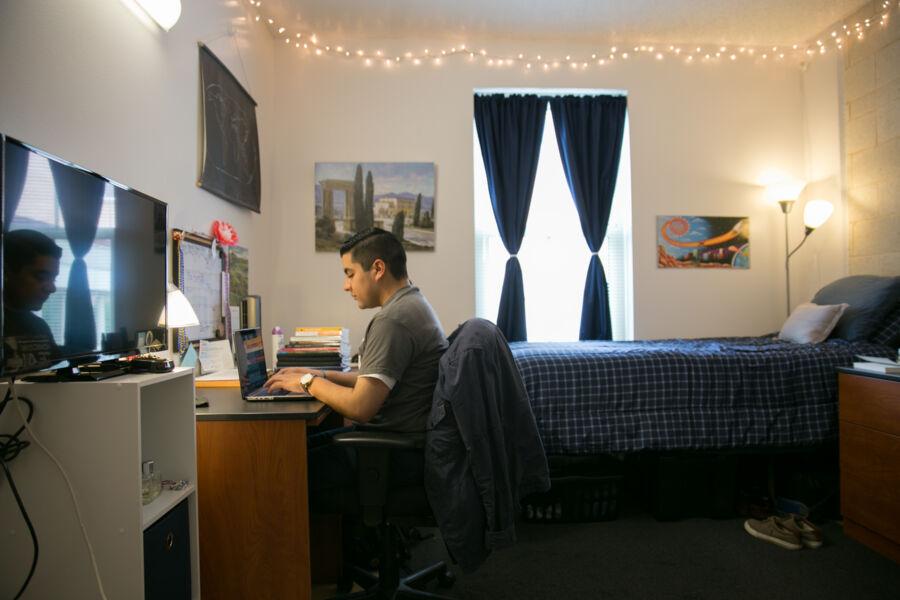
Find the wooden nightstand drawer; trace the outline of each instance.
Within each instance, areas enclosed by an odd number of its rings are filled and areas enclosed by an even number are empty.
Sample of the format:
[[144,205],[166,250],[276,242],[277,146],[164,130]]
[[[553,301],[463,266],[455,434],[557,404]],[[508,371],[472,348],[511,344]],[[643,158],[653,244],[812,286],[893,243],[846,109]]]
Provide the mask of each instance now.
[[850,422],[900,437],[900,386],[899,382],[863,376],[841,373],[839,377],[839,418],[841,422]]
[[890,557],[900,564],[900,378],[861,374],[841,370],[839,377],[839,401],[841,510],[844,517],[844,530],[847,535]]
[[866,427],[847,422],[840,422],[840,433],[841,507],[845,517],[895,542],[900,544],[900,437],[874,431]]

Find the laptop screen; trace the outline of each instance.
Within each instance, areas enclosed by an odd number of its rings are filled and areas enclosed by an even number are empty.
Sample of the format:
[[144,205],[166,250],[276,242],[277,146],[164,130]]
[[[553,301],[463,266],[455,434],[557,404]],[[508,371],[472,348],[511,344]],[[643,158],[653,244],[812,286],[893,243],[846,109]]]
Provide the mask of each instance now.
[[238,372],[242,395],[246,396],[261,387],[267,379],[266,365],[264,347],[264,341],[259,328],[234,331],[233,335]]

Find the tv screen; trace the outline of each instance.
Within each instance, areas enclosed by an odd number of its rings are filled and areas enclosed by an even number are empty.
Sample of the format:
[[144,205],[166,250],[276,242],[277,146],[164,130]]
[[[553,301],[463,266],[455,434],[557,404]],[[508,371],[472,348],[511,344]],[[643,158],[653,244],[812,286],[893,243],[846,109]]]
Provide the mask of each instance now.
[[166,204],[1,134],[2,149],[2,248],[3,252],[2,325],[3,350],[0,374],[9,375],[63,367],[125,354],[135,350],[165,349],[166,261]]

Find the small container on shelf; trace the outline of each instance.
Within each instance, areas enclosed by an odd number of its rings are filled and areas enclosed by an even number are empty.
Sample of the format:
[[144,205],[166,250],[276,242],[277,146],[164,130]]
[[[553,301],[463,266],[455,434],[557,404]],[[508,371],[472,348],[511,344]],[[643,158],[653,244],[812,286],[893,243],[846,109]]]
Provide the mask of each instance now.
[[155,469],[155,465],[154,461],[151,460],[142,462],[142,504],[146,505],[150,503],[160,495],[161,491],[161,476]]

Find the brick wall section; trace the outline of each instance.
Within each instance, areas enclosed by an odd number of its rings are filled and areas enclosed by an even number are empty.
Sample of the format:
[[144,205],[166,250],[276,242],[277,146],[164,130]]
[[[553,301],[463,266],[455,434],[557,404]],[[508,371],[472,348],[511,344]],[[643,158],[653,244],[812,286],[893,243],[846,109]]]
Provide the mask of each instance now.
[[844,147],[847,172],[849,274],[900,275],[900,12],[892,8],[887,27],[878,26],[877,9],[882,3],[875,1],[844,22],[853,23],[872,17],[873,24],[862,41],[853,40],[844,53]]

